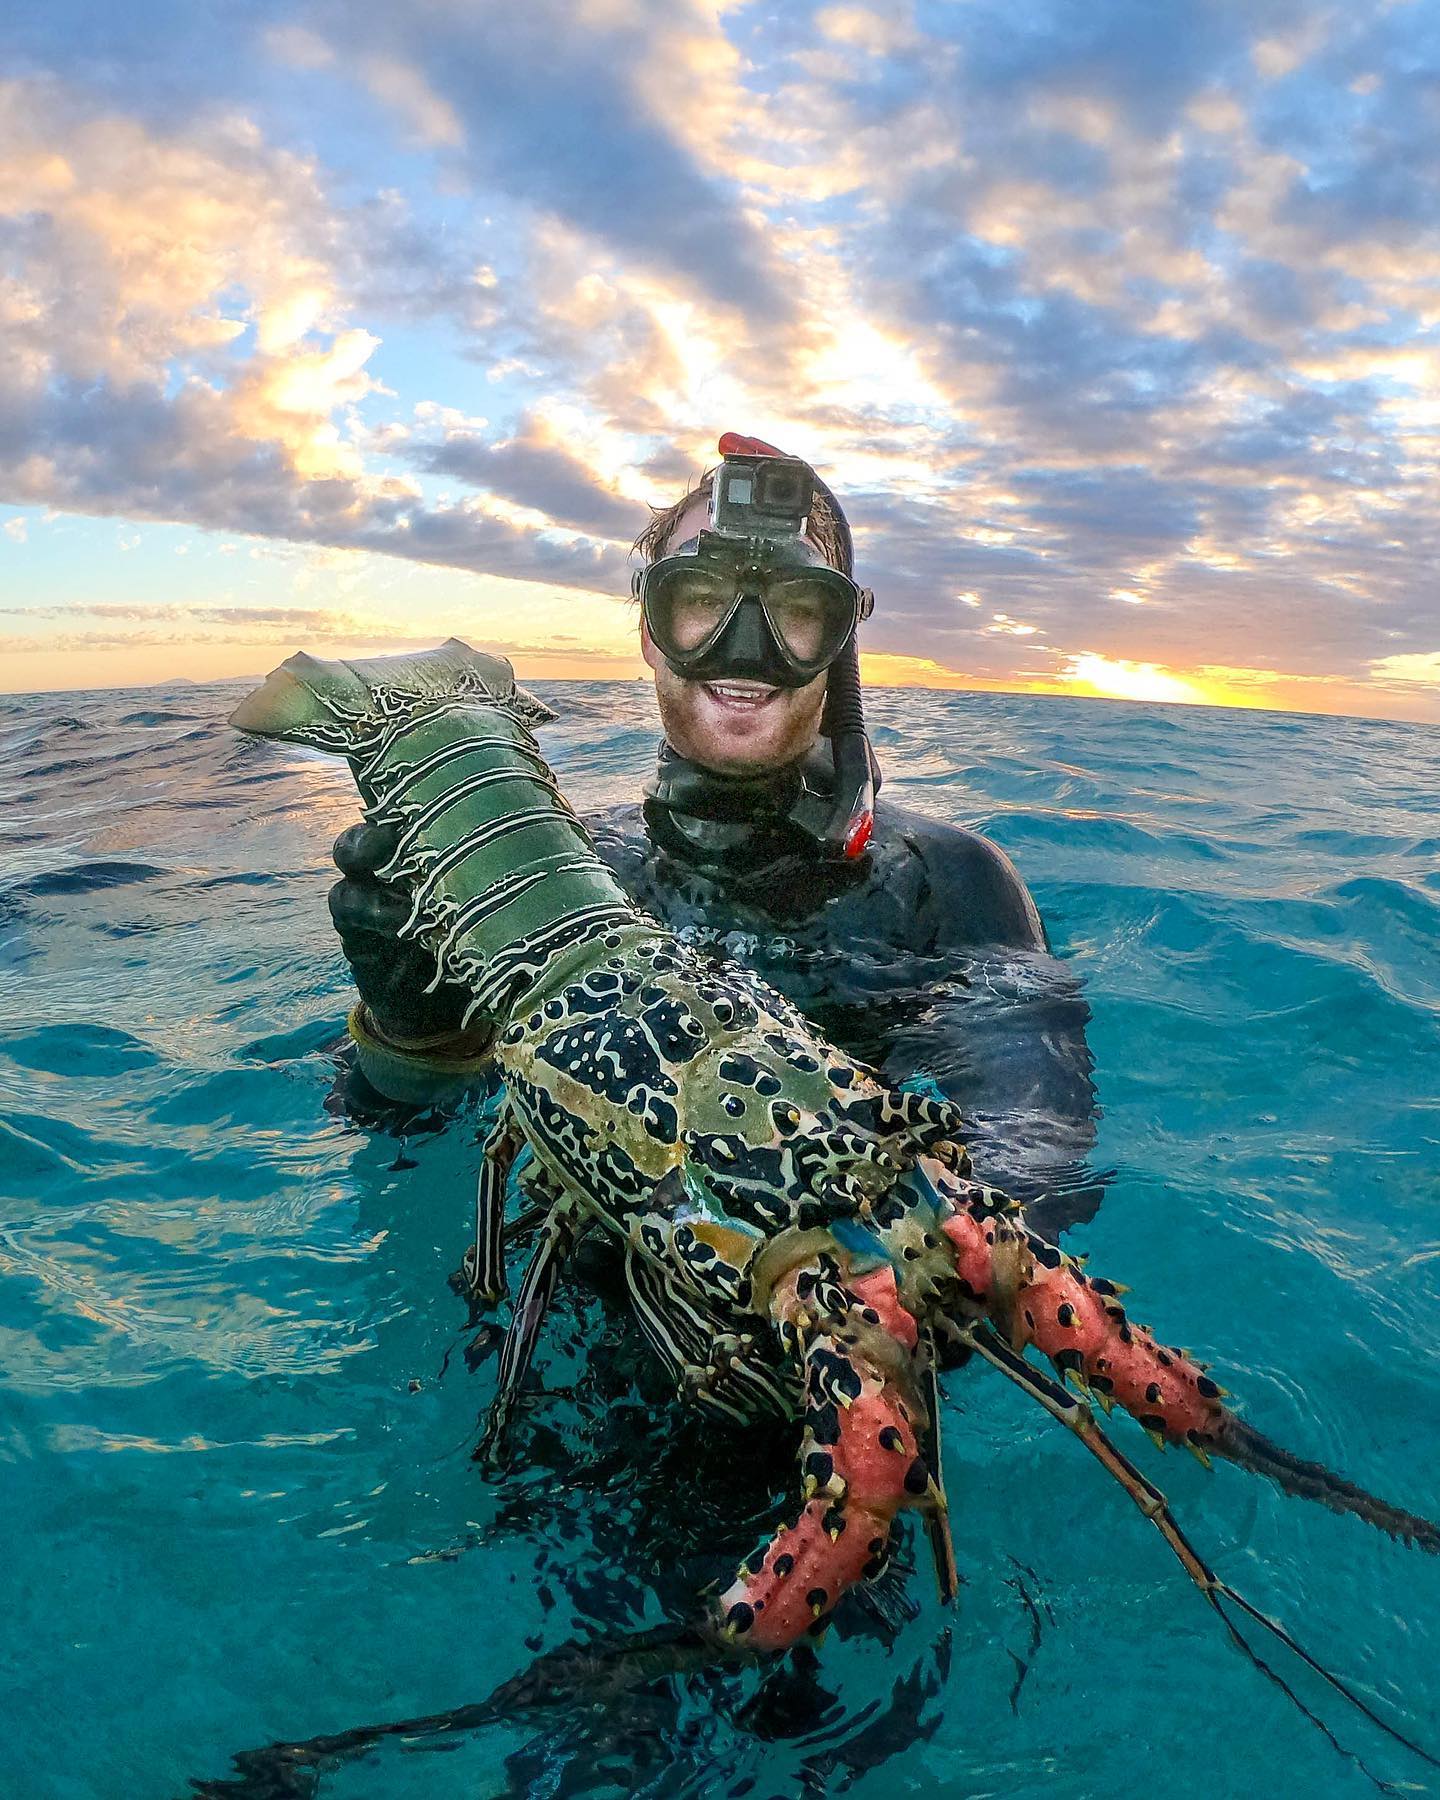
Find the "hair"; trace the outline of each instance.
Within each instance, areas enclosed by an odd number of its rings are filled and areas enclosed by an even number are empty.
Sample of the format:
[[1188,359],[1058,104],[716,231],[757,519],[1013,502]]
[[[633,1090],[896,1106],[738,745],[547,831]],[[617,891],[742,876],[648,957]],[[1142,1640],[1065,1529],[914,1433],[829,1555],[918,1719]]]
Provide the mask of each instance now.
[[[719,466],[706,470],[678,501],[665,508],[651,507],[652,518],[634,541],[632,550],[647,567],[665,554],[670,536],[681,517],[697,496],[710,496]],[[807,523],[806,534],[833,568],[842,569],[842,528],[828,500],[817,490]]]

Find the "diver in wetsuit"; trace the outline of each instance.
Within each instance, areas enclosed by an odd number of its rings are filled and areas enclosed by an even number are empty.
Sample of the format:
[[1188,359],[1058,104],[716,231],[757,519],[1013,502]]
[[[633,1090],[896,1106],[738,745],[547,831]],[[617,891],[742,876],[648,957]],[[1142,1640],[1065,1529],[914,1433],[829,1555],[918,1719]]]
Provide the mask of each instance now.
[[[1037,1226],[1051,1232],[1092,1213],[1099,1191],[1083,1160],[1094,1139],[1094,1093],[1084,1031],[1088,1013],[1074,979],[1052,958],[1038,909],[1008,857],[981,836],[875,797],[879,774],[863,726],[855,630],[872,600],[853,580],[850,534],[837,502],[808,466],[752,439],[725,436],[721,464],[638,539],[642,651],[653,672],[665,739],[643,802],[590,822],[597,848],[636,903],[675,928],[754,967],[840,1045],[893,1080],[933,1084],[965,1109],[976,1170],[1030,1205]],[[350,1021],[358,1072],[350,1099],[442,1105],[485,1077],[486,1043],[458,1026],[465,997],[444,985],[427,995],[435,967],[427,951],[396,939],[409,900],[373,878],[392,850],[389,833],[361,824],[339,838],[330,908],[361,997]]]

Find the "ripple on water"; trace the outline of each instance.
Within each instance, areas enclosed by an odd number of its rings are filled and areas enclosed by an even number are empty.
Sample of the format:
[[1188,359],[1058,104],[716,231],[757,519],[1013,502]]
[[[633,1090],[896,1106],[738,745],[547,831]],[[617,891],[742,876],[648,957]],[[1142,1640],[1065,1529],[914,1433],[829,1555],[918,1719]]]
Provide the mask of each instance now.
[[15,891],[34,897],[71,895],[150,881],[165,875],[168,871],[156,865],[121,861],[98,860],[44,873],[18,884]]
[[120,1071],[154,1066],[162,1059],[150,1045],[128,1031],[87,1021],[41,1026],[28,1031],[0,1032],[0,1054],[22,1068],[68,1078],[112,1078]]
[[[166,1800],[246,1745],[474,1700],[551,1646],[677,1618],[763,1536],[792,1489],[793,1435],[704,1430],[655,1376],[642,1345],[575,1282],[562,1281],[526,1399],[516,1468],[485,1481],[468,1458],[497,1362],[497,1319],[474,1319],[447,1286],[472,1228],[478,1116],[399,1144],[326,1113],[349,987],[325,914],[329,842],[357,809],[343,770],[223,730],[238,684],[133,695],[0,702],[9,904],[25,925],[0,937],[0,1436],[9,1534],[0,1676],[7,1693],[7,1793]],[[1440,823],[1432,732],[1409,727],[1004,696],[875,693],[869,707],[894,796],[992,832],[1016,856],[1087,999],[1103,1110],[1095,1163],[1118,1171],[1074,1246],[1133,1289],[1135,1315],[1213,1359],[1258,1426],[1421,1510],[1440,1513],[1440,1250],[1433,1208],[1440,1151]],[[941,1613],[914,1533],[905,1613],[885,1630],[860,1615],[831,1634],[815,1672],[652,1685],[627,1701],[477,1733],[442,1760],[392,1750],[325,1779],[325,1796],[493,1793],[1040,1793],[1374,1792],[1229,1646],[1153,1532],[1090,1458],[1007,1385],[972,1366],[951,1378],[944,1422],[964,1605]],[[1117,1425],[1116,1437],[1165,1487],[1204,1554],[1378,1693],[1406,1730],[1439,1741],[1440,1568],[1224,1467],[1207,1476]],[[645,684],[541,685],[566,714],[544,739],[582,805],[635,797],[657,730]],[[1021,1012],[1039,976],[1020,959],[937,994],[935,967],[861,946],[788,972],[863,1021],[883,998]],[[1389,1778],[1416,1771],[1322,1695],[1315,1708]],[[1194,1768],[1153,1748],[1194,1740],[1196,1709],[1215,1729]]]

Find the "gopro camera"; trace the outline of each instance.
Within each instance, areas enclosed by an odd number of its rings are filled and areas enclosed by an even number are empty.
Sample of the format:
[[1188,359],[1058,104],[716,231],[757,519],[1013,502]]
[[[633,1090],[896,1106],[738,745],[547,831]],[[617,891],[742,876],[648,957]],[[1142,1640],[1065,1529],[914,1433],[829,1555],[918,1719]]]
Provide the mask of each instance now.
[[815,493],[814,477],[809,465],[800,459],[772,456],[734,455],[725,457],[713,488],[712,527],[717,533],[735,537],[777,539],[802,534],[808,521]]

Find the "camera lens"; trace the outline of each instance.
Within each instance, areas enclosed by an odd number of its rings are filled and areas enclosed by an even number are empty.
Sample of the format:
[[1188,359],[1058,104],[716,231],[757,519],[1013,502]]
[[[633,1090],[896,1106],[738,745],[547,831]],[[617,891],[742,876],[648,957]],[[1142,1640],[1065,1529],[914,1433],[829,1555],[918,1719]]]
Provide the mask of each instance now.
[[758,498],[759,504],[769,510],[792,513],[798,510],[801,497],[801,486],[798,471],[782,467],[762,471]]

